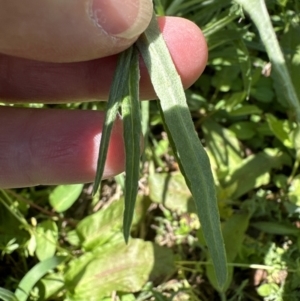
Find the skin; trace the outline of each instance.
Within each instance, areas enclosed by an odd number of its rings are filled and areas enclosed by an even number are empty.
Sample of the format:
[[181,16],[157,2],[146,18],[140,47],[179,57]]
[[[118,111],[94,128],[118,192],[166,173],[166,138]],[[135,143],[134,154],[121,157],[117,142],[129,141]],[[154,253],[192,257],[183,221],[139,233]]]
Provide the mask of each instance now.
[[[0,0],[0,29],[1,33],[0,50],[0,101],[8,103],[55,103],[96,100],[106,100],[116,64],[116,54],[130,46],[147,26],[152,15],[152,3],[147,0],[126,1],[122,0],[91,2],[87,0],[76,1],[30,0]],[[97,155],[102,129],[103,113],[92,111],[79,111],[32,109],[2,106],[0,110],[0,188],[6,188],[45,185],[80,183],[92,182],[95,175]],[[159,24],[175,65],[185,88],[189,87],[200,75],[205,67],[207,59],[207,47],[202,33],[196,25],[185,19],[169,17],[159,19]],[[112,135],[104,175],[108,177],[122,172],[124,168],[124,151],[121,120],[117,120]],[[140,99],[155,99],[155,94],[142,60],[141,70]],[[104,24],[97,24],[96,20],[103,17],[104,10],[106,18]],[[121,11],[117,11],[115,4],[119,2],[124,4]],[[96,5],[105,3],[104,8]]]

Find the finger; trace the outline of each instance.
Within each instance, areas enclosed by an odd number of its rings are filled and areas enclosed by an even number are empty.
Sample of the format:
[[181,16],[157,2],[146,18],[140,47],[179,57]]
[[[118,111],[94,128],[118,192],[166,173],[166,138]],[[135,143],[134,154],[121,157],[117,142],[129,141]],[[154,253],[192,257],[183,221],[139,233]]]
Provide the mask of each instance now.
[[[92,111],[75,111],[53,110],[27,109],[0,107],[0,118],[1,122],[0,133],[0,187],[5,188],[35,186],[41,184],[49,185],[58,184],[84,183],[94,181],[96,165],[102,129],[103,113]],[[116,120],[110,143],[104,176],[108,177],[121,172],[124,167],[124,153],[121,120]]]
[[79,0],[75,1],[71,0],[21,0],[0,0],[0,30],[1,34],[0,41],[0,52],[6,54],[30,59],[54,62],[68,62],[89,60],[114,54],[123,50],[131,45],[136,39],[139,34],[145,30],[152,16],[152,0]]
[[[6,56],[0,56],[0,99],[6,102],[55,102],[88,101],[96,99],[107,99],[113,75],[116,65],[116,56],[109,57],[91,61],[79,63],[58,64],[52,63],[45,63],[27,60]],[[201,31],[195,24],[185,19],[168,17],[159,19],[159,23],[176,68],[180,75],[185,88],[189,87],[200,75],[204,69],[207,61],[207,48],[205,40]],[[151,99],[155,98],[155,94],[146,70],[144,64],[141,64],[141,99]]]

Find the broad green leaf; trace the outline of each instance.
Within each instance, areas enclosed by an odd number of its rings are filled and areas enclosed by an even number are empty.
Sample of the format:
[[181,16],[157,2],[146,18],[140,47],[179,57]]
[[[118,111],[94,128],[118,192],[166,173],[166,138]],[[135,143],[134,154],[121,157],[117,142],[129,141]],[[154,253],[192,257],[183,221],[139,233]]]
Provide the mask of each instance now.
[[290,224],[286,224],[273,222],[254,222],[256,223],[252,223],[251,226],[256,228],[262,231],[270,234],[281,235],[298,235],[300,234],[300,230]]
[[275,75],[277,79],[278,87],[286,97],[285,98],[288,102],[288,104],[294,112],[295,118],[299,124],[300,122],[300,101],[298,97],[295,89],[290,75],[282,52],[275,32],[272,25],[270,17],[267,10],[266,5],[264,0],[235,0],[235,2],[239,3],[245,10],[249,15],[259,31],[260,37],[265,47],[269,57],[272,64],[272,68],[275,72]]
[[93,191],[93,195],[97,192],[103,175],[109,144],[110,137],[112,130],[114,122],[118,113],[119,108],[123,99],[128,91],[128,82],[130,66],[131,59],[132,47],[131,47],[126,50],[120,54],[117,65],[112,84],[110,90],[109,96],[107,104],[107,108],[99,149],[99,154],[97,164],[97,169],[94,184]]
[[263,103],[272,103],[270,102],[274,101],[274,94],[272,82],[271,78],[268,78],[261,76],[257,82],[257,83],[252,86],[250,93],[252,97],[259,101]]
[[174,262],[175,258],[172,250],[168,248],[162,247],[154,243],[151,243],[151,246],[153,254],[153,264],[151,272],[149,276],[149,281],[153,282],[154,283],[158,283],[158,281],[164,278],[165,279],[169,278],[175,271],[175,267]]
[[293,180],[289,188],[288,199],[289,197],[290,202],[294,203],[295,204],[300,207],[300,175],[297,175]]
[[166,128],[173,145],[173,150],[179,161],[180,166],[195,201],[198,214],[209,251],[211,255],[216,272],[219,285],[221,287],[225,284],[227,276],[226,257],[222,235],[220,227],[220,219],[217,204],[216,193],[210,163],[207,155],[195,131],[193,123],[186,101],[184,92],[180,78],[176,71],[170,55],[157,24],[156,18],[154,15],[150,25],[137,41],[137,45],[145,62],[156,93],[160,99],[159,104]]
[[[122,294],[120,297],[120,301],[136,301],[136,298],[134,294]],[[110,301],[109,299],[108,301]]]
[[231,66],[223,66],[221,70],[212,78],[212,82],[211,82],[213,86],[222,92],[227,92],[233,89],[236,84],[238,83],[239,79],[240,69],[238,65],[233,65]]
[[[122,219],[124,208],[124,198],[122,198],[116,201],[115,201],[107,207],[91,215],[86,217],[81,221],[79,223],[76,228],[76,231],[79,237],[82,247],[87,251],[92,250],[110,241],[119,234],[122,228]],[[145,213],[149,205],[143,196],[138,196],[136,202],[135,217],[134,215],[133,225],[136,225]]]
[[286,125],[286,122],[279,120],[274,116],[271,114],[266,114],[266,119],[269,126],[271,130],[274,134],[285,146],[289,148],[293,148],[293,142],[292,142],[290,137],[288,131],[289,130]]
[[286,190],[288,183],[288,177],[286,175],[282,174],[277,174],[273,176],[273,181],[274,183],[278,188]]
[[[223,224],[222,231],[225,243],[226,252],[228,261],[232,263],[235,259],[239,252],[244,240],[246,230],[248,229],[250,216],[248,213],[235,213]],[[234,238],[234,244],[232,242]]]
[[274,135],[272,131],[271,131],[269,126],[267,122],[263,122],[263,123],[258,124],[256,129],[259,134],[263,136],[271,136],[273,137]]
[[234,133],[238,139],[243,140],[251,139],[256,133],[255,129],[256,127],[255,123],[246,121],[242,121],[234,123],[233,123],[228,129]]
[[195,206],[192,197],[191,193],[187,186],[184,178],[181,173],[172,174],[162,173],[155,173],[150,175],[148,180],[149,188],[149,195],[150,199],[154,202],[163,204],[166,207],[170,209],[179,213],[195,212]]
[[[131,239],[126,246],[122,240],[114,244],[106,244],[101,248],[93,252],[89,252],[74,260],[70,264],[65,276],[66,289],[69,300],[92,300],[99,300],[103,297],[110,295],[112,291],[131,292],[136,292],[142,289],[146,282],[150,279],[154,281],[156,277],[165,277],[174,272],[173,257],[171,250],[159,247],[155,247],[151,242],[146,242],[139,239]],[[158,275],[154,272],[158,269]]]
[[63,212],[70,208],[78,198],[79,197],[81,193],[83,188],[83,184],[77,184],[73,185],[62,185],[58,186],[50,193],[49,197],[49,201],[51,205],[55,210],[57,212]]
[[10,291],[4,288],[1,288],[0,286],[0,300],[7,301],[19,301],[13,292]]
[[45,275],[51,270],[53,269],[63,262],[66,258],[66,257],[61,256],[55,257],[49,258],[37,264],[30,270],[27,273],[23,278],[19,284],[17,289],[16,290],[15,294],[18,299],[18,301],[26,301],[28,298],[31,291],[37,282]]
[[278,292],[280,289],[278,285],[274,282],[270,282],[272,283],[265,283],[261,285],[257,288],[257,292],[260,296],[264,297],[268,297],[274,295],[272,296],[277,295],[278,297]]
[[55,222],[50,220],[46,220],[38,224],[36,228],[36,250],[35,250],[37,258],[41,261],[54,256],[56,251],[56,247],[58,236],[58,228]]
[[120,232],[122,227],[122,218],[124,207],[122,203],[123,199],[121,199],[112,203],[110,206],[84,218],[82,221],[80,221],[76,228],[77,233],[81,242],[83,248],[87,251],[92,250],[98,246],[100,246],[104,244],[110,240]]
[[81,242],[79,237],[76,231],[77,230],[70,230],[72,231],[68,231],[65,238],[70,245],[72,246],[79,247],[81,246]]
[[[245,237],[245,233],[248,228],[250,215],[246,213],[240,214],[235,214],[230,217],[223,225],[222,230],[223,235],[225,244],[227,258],[228,262],[233,263],[241,248],[243,244]],[[216,289],[218,289],[216,279],[216,277],[211,265],[208,265],[206,269],[207,275],[210,282],[214,287]],[[231,283],[233,275],[233,266],[228,267],[229,272],[229,276],[224,291],[226,291]]]
[[237,166],[239,166],[243,159],[243,152],[241,148],[240,143],[233,133],[227,129],[221,126],[212,119],[208,118],[203,124],[202,127],[204,134],[207,150],[210,156],[211,162],[218,175],[219,178],[222,178],[221,173],[228,173],[229,171]]
[[270,179],[269,173],[272,168],[278,168],[283,165],[284,159],[284,155],[280,152],[262,152],[255,155],[252,155],[245,159],[243,161],[239,166],[232,170],[230,175],[225,179],[224,184],[225,187],[235,186],[235,190],[232,196],[232,198],[236,199],[255,188],[268,184]]
[[139,165],[141,144],[140,142],[142,129],[141,128],[140,106],[139,101],[139,77],[140,79],[138,53],[135,47],[132,53],[132,59],[130,68],[128,94],[124,99],[122,103],[122,114],[124,126],[123,131],[125,146],[126,161],[125,170],[126,175],[125,180],[125,190],[124,197],[125,207],[123,221],[123,233],[126,242],[128,242],[132,220],[133,218],[136,199],[137,198],[139,174]]
[[34,254],[36,250],[36,236],[32,234],[30,237],[31,238],[27,241],[26,246],[27,251],[30,256],[34,256]]
[[232,116],[242,116],[256,114],[260,115],[262,112],[262,110],[258,107],[254,105],[243,105],[241,106],[236,108],[229,112],[231,113],[228,113]]
[[246,100],[246,96],[247,96],[245,92],[233,92],[235,93],[230,93],[229,97],[226,98],[226,100],[222,99],[216,105],[216,109],[224,109],[228,112],[231,112],[235,107],[239,106]]

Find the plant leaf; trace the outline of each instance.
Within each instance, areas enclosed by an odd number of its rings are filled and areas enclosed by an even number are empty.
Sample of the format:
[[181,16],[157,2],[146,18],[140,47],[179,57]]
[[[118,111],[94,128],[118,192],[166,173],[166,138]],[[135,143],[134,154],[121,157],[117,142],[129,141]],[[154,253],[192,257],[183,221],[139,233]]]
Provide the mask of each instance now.
[[4,288],[0,288],[0,299],[4,301],[19,301],[15,295],[15,294],[8,290]]
[[[224,239],[226,251],[227,259],[230,263],[234,262],[243,244],[245,237],[245,233],[249,225],[250,214],[246,213],[242,213],[240,214],[235,214],[230,217],[224,224],[222,228],[222,231]],[[216,284],[216,276],[213,270],[211,265],[207,265],[206,270],[207,276],[211,284],[217,289]],[[224,290],[227,290],[231,283],[233,275],[233,266],[228,266],[229,275],[228,280],[225,286]],[[234,237],[234,244],[232,242]]]
[[125,96],[124,93],[128,92],[127,86],[131,59],[132,47],[130,47],[120,54],[117,65],[109,95],[107,106],[107,110],[105,118],[104,123],[99,150],[99,154],[98,158],[96,175],[93,190],[94,195],[98,189],[103,175],[107,154],[111,132],[112,132],[113,124],[116,118],[121,102]]
[[214,182],[208,157],[196,134],[189,110],[186,101],[184,92],[180,78],[177,73],[167,48],[158,27],[155,15],[153,15],[152,21],[147,29],[137,41],[137,45],[142,55],[146,65],[155,90],[160,100],[161,111],[169,136],[170,141],[173,141],[174,147],[174,153],[178,157],[181,170],[191,191],[196,204],[197,213],[199,217],[207,245],[212,258],[217,277],[218,284],[221,288],[226,282],[227,277],[226,256],[220,225],[220,221],[215,190]]
[[149,186],[149,196],[152,202],[158,203],[162,203],[166,208],[170,209],[179,213],[195,212],[195,208],[190,191],[187,186],[184,178],[182,174],[178,172],[179,173],[168,174],[170,173],[155,173],[149,176],[148,182]]
[[267,10],[266,5],[264,0],[235,0],[235,2],[239,3],[245,10],[250,16],[252,20],[256,26],[259,32],[262,41],[265,47],[273,67],[276,73],[276,77],[278,80],[278,84],[286,96],[286,100],[289,101],[289,106],[294,110],[295,118],[299,124],[300,122],[300,102],[298,98],[290,75],[288,71],[287,65],[282,52],[279,45],[277,37],[272,25],[270,17]]
[[56,251],[56,247],[57,241],[59,235],[58,230],[58,228],[55,222],[51,220],[45,220],[37,225],[36,230],[35,237],[36,235],[36,250],[35,250],[37,258],[41,261],[54,256]]
[[254,155],[251,155],[242,161],[240,165],[230,170],[230,173],[223,183],[224,187],[227,188],[231,186],[233,189],[231,197],[233,199],[237,199],[248,192],[263,185],[268,184],[270,180],[270,176],[269,174],[272,168],[279,168],[283,165],[284,159],[284,154],[276,150],[271,149],[266,149],[265,152],[261,152]]
[[120,234],[119,239],[112,243],[103,245],[102,247],[91,252],[87,252],[79,258],[72,260],[65,275],[65,280],[68,297],[68,300],[100,300],[104,297],[110,295],[112,291],[131,292],[136,292],[142,289],[147,281],[156,280],[168,276],[174,272],[174,262],[172,250],[166,248],[160,247],[150,242],[146,242],[140,239],[131,239],[127,245],[125,245]]
[[277,119],[274,115],[267,113],[266,115],[265,113],[266,120],[270,128],[270,129],[274,134],[285,146],[289,148],[293,148],[293,142],[290,137],[288,133],[288,131],[286,127],[284,125],[284,121]]
[[262,231],[270,234],[281,235],[294,235],[298,236],[300,232],[298,228],[295,227],[290,224],[286,224],[278,222],[267,222],[261,221],[263,222],[256,222],[251,224],[251,226]]
[[243,152],[241,148],[240,144],[238,140],[233,133],[216,122],[212,118],[207,118],[203,123],[202,128],[205,137],[206,147],[208,154],[210,154],[211,162],[214,167],[214,170],[218,172],[223,171],[228,171],[239,165],[242,161]]
[[83,184],[77,184],[73,185],[62,185],[58,186],[50,193],[49,197],[49,201],[51,205],[55,210],[57,212],[63,212],[70,208],[78,198],[79,197],[81,193],[83,188]]
[[126,162],[125,173],[126,171],[125,184],[125,192],[124,197],[125,207],[123,219],[123,232],[125,240],[127,243],[130,233],[130,229],[134,213],[135,204],[138,190],[139,169],[140,149],[141,127],[140,107],[139,100],[139,80],[140,76],[139,69],[138,53],[136,48],[133,48],[129,79],[129,94],[122,102],[122,114],[124,125],[124,130],[123,132],[125,144]]
[[60,264],[67,258],[63,256],[55,256],[50,258],[49,258],[37,264],[29,271],[27,273],[23,278],[19,284],[17,289],[16,290],[15,294],[19,301],[26,301],[31,291],[34,286],[46,273]]

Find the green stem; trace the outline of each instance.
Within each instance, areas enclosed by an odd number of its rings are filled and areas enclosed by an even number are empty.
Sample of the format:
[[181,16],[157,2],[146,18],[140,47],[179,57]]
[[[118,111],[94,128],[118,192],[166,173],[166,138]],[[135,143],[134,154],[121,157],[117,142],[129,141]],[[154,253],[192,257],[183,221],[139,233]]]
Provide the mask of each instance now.
[[300,163],[298,157],[294,163],[292,171],[290,177],[289,177],[287,182],[289,183],[287,184],[291,184],[291,183],[295,176],[298,170]]
[[222,301],[227,301],[227,297],[226,297],[225,293],[221,292],[222,293],[219,293],[221,300]]
[[[5,192],[4,190],[0,190],[0,191],[4,198],[0,197],[0,201],[7,210],[27,229],[28,228],[28,224],[26,220],[23,216],[13,204],[13,203],[9,197]],[[8,202],[9,204],[9,205],[7,204]]]
[[[227,263],[227,266],[237,267],[244,268],[258,269],[265,270],[275,270],[277,269],[272,266],[265,265],[259,264],[252,264],[234,263]],[[182,268],[181,264],[182,265],[212,265],[212,263],[208,261],[176,261],[175,264],[178,264]],[[295,272],[298,271],[294,269],[290,270],[289,268],[289,270],[282,268],[282,270],[286,270],[291,272]]]

